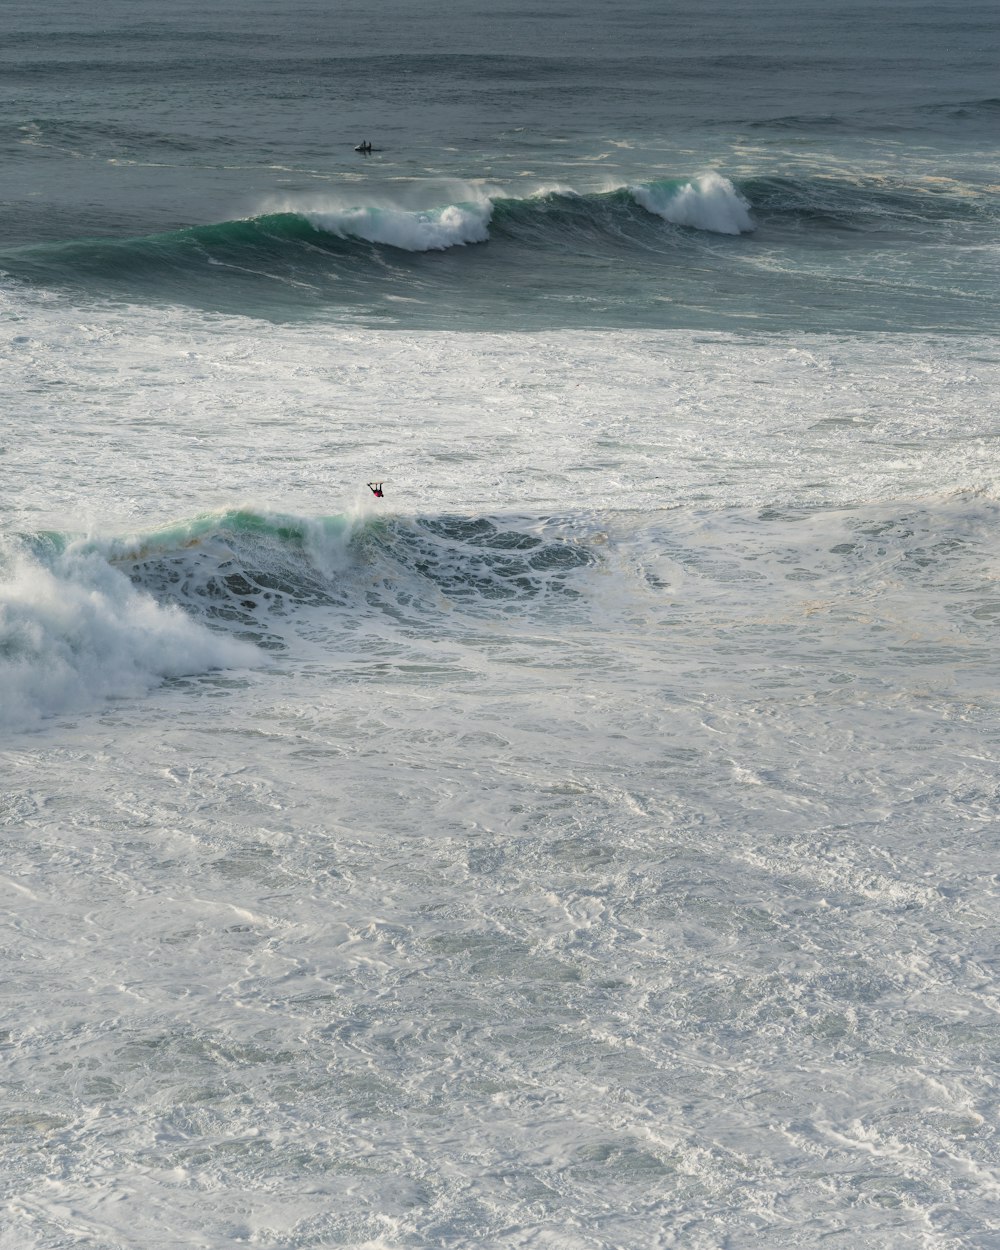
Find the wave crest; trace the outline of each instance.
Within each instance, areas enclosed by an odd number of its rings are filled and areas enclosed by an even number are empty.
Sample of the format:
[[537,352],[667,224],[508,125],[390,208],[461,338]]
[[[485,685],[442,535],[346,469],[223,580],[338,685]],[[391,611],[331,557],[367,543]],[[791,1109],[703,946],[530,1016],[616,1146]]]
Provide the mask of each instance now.
[[314,228],[344,238],[355,238],[414,252],[445,250],[454,246],[488,241],[488,228],[493,209],[492,202],[487,199],[477,203],[457,203],[430,210],[405,210],[397,208],[368,206],[306,213],[305,217]]
[[717,233],[733,235],[752,232],[756,227],[749,213],[751,205],[735,188],[729,179],[715,172],[710,172],[684,183],[640,184],[630,189],[636,203],[648,211],[676,225]]
[[260,652],[245,642],[213,632],[173,604],[161,604],[95,553],[72,545],[46,562],[25,551],[8,552],[0,580],[0,726],[27,729],[46,716],[87,708],[103,700],[144,694],[161,680],[226,667],[244,667],[260,662]]

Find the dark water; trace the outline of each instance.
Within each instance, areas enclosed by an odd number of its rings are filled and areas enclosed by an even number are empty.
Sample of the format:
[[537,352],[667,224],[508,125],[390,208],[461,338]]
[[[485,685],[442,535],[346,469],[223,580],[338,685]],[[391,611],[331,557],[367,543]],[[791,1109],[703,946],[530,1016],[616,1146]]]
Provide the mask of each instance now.
[[[250,3],[229,8],[178,3],[154,10],[118,2],[104,7],[99,25],[76,5],[7,4],[0,15],[0,148],[5,168],[0,269],[12,281],[90,297],[184,304],[267,317],[346,317],[376,324],[484,328],[594,326],[996,331],[997,248],[1000,21],[994,4],[763,4],[676,4],[385,6]],[[636,188],[654,188],[657,212],[637,202]],[[711,170],[726,184],[708,191],[698,180]],[[393,230],[371,226],[387,214],[396,215]],[[375,148],[369,157],[353,151],[366,138]],[[719,206],[747,221],[717,220]],[[428,241],[426,217],[443,226]]]

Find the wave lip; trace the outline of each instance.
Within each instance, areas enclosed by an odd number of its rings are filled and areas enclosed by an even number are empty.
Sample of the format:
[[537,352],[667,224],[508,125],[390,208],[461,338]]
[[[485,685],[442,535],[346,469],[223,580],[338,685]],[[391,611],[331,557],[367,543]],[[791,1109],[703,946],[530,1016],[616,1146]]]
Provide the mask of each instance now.
[[369,206],[303,213],[313,227],[341,238],[354,238],[413,252],[444,250],[454,246],[485,242],[489,237],[488,228],[493,209],[492,201],[486,199],[477,203],[456,203],[430,210],[406,210],[398,208]]
[[749,213],[751,205],[736,189],[729,179],[712,171],[684,183],[675,182],[640,184],[631,188],[632,197],[641,207],[675,225],[717,233],[733,235],[752,232],[756,227]]

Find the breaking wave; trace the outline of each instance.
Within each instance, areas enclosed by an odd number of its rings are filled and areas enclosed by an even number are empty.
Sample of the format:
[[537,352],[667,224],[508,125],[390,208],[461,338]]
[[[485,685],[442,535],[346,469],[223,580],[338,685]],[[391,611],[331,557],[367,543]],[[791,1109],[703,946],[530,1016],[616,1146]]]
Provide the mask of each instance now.
[[664,183],[637,186],[632,189],[633,197],[641,207],[675,225],[722,234],[738,234],[751,232],[755,227],[750,215],[750,203],[735,188],[730,180],[714,172],[710,172],[679,187]]
[[161,680],[223,668],[244,667],[257,661],[256,650],[238,639],[215,633],[174,604],[159,602],[96,552],[72,546],[43,560],[26,549],[7,548],[0,574],[0,725],[17,728],[31,726],[48,715],[75,711],[105,699],[131,697],[144,693]]
[[[281,320],[332,308],[391,324],[406,319],[450,329],[491,318],[521,329],[568,319],[574,324],[661,324],[664,317],[697,315],[703,303],[704,256],[733,275],[768,262],[768,249],[789,247],[804,264],[809,291],[815,289],[812,250],[825,259],[830,244],[864,247],[878,234],[897,252],[913,245],[959,249],[993,236],[998,223],[996,199],[940,177],[898,185],[886,179],[840,176],[757,176],[735,180],[713,170],[690,178],[662,178],[582,194],[562,187],[516,197],[473,185],[441,204],[417,208],[388,203],[297,203],[252,217],[131,238],[81,239],[19,247],[0,253],[0,268],[10,281],[87,297],[162,302]],[[978,303],[968,312],[942,314],[942,320],[962,325],[980,312]],[[849,254],[831,272],[835,281],[853,269]]]
[[317,229],[344,239],[354,238],[413,252],[441,250],[458,245],[485,242],[488,238],[488,228],[493,204],[487,199],[480,203],[447,205],[441,208],[423,211],[408,211],[396,208],[363,207],[305,214],[307,220]]
[[371,516],[293,517],[242,509],[203,515],[132,537],[99,539],[47,533],[7,540],[0,554],[0,727],[25,728],[49,716],[90,707],[106,699],[140,696],[164,679],[261,665],[268,650],[282,649],[299,613],[310,608],[353,629],[366,616],[430,629],[443,611],[491,615],[573,601],[580,593],[573,579],[597,559],[587,544],[544,521],[446,516],[384,519]]

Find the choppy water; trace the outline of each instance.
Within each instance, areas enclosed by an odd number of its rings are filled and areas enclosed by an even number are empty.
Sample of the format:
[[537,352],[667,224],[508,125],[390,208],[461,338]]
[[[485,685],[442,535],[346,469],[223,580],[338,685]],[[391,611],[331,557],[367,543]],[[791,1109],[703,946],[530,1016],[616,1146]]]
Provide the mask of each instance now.
[[1,1247],[163,1247],[988,1247],[1000,1244],[997,1120],[997,464],[997,18],[989,5],[679,6],[330,8],[303,3],[224,10],[4,6],[0,343],[7,416],[0,431],[0,821],[5,896]]

